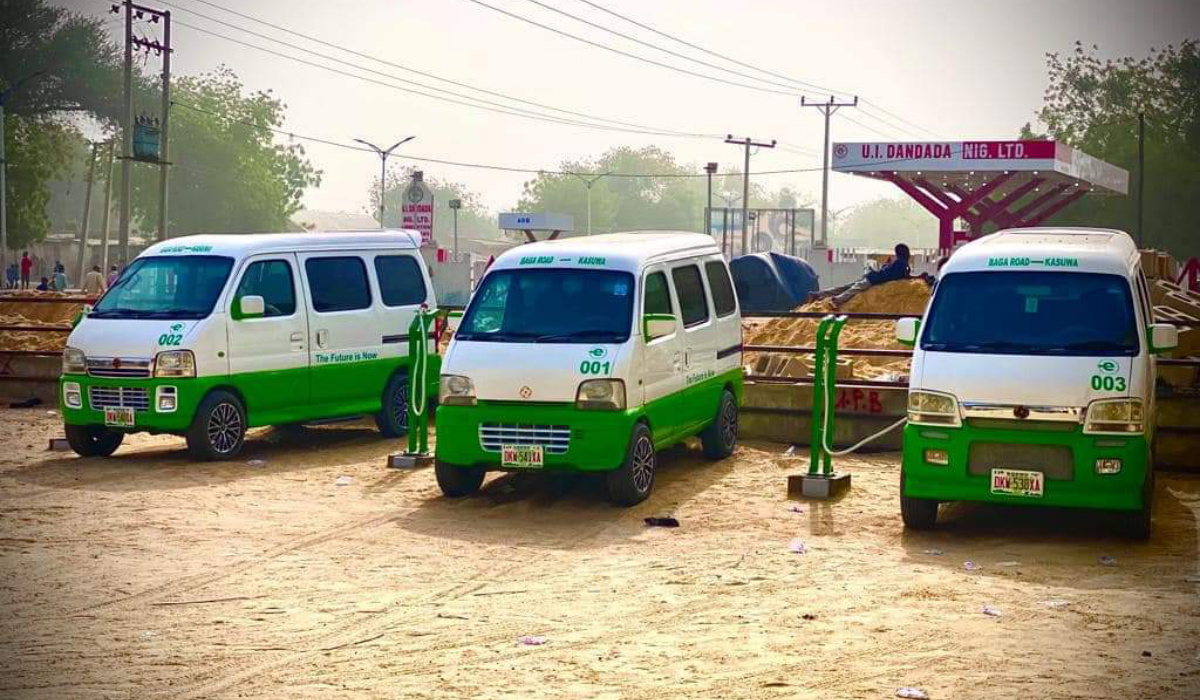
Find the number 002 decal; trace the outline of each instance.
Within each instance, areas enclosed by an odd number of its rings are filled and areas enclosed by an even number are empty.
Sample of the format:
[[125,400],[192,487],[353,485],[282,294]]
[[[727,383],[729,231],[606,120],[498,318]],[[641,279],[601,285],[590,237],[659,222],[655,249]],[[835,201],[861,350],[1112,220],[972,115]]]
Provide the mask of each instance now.
[[1109,376],[1093,375],[1091,378],[1091,386],[1093,390],[1116,391],[1125,391],[1127,387],[1125,378]]
[[181,344],[182,340],[182,334],[162,334],[158,339],[158,344],[161,346],[177,346]]
[[586,360],[580,363],[580,372],[583,374],[610,374],[610,363],[608,362],[590,361]]

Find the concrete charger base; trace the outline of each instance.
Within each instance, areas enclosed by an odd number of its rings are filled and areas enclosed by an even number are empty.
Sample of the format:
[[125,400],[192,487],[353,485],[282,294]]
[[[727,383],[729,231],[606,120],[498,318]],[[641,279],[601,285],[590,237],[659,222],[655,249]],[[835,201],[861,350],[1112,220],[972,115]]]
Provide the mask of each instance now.
[[388,469],[414,469],[432,466],[434,462],[433,455],[426,453],[419,453],[415,454],[407,453],[393,454],[388,456]]
[[851,486],[851,475],[847,473],[839,473],[835,472],[827,475],[823,474],[816,475],[804,474],[789,475],[787,494],[789,498],[800,498],[831,499],[837,497]]

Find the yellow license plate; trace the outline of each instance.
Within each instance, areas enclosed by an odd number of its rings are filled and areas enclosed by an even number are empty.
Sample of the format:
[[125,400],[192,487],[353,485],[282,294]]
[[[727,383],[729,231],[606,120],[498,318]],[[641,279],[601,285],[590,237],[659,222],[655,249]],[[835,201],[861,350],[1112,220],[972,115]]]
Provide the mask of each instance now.
[[1044,488],[1044,473],[1033,471],[998,469],[993,469],[991,473],[991,493],[1032,497],[1042,497]]
[[544,466],[544,448],[540,445],[503,445],[501,450],[502,456],[502,466],[524,468],[539,468]]
[[105,425],[115,427],[133,427],[135,422],[133,407],[110,407],[104,409],[105,417]]

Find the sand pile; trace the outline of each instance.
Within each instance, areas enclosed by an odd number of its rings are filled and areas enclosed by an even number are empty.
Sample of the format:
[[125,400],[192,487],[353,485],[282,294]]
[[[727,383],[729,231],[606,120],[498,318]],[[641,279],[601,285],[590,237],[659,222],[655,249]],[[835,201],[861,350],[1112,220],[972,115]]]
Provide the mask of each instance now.
[[[60,352],[65,345],[68,334],[59,332],[19,331],[0,331],[0,351],[12,351],[16,350],[50,352]],[[53,328],[70,328],[69,324],[45,321],[26,317],[18,314],[0,313],[0,326],[15,326]],[[52,307],[58,305],[44,304]],[[38,306],[36,303],[27,306]]]
[[24,290],[0,293],[0,316],[18,315],[30,320],[69,324],[82,308],[82,304],[71,302],[35,302],[25,301],[31,298],[47,299],[58,298],[78,298],[80,295],[60,292],[44,292]]
[[[839,311],[911,314],[918,317],[923,314],[930,296],[930,288],[923,280],[914,278],[887,283],[868,289],[845,304]],[[747,333],[747,344],[807,346],[814,346],[816,330],[820,320],[804,318],[779,318],[772,319]],[[906,349],[894,339],[894,321],[851,321],[843,328],[839,341],[840,348],[861,348]],[[884,357],[843,356],[850,360],[852,376],[863,379],[893,379],[900,375],[908,376],[909,360]],[[796,311],[835,313],[831,301],[826,299],[800,306]],[[752,366],[758,361],[757,353],[748,353],[747,360]]]

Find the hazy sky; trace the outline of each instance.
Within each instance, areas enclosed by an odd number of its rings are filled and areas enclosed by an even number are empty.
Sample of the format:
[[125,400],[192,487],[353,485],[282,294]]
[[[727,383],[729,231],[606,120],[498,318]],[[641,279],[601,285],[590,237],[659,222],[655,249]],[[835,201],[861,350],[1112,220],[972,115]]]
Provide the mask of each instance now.
[[[1195,0],[921,0],[592,0],[596,4],[745,63],[864,98],[944,138],[1008,138],[1035,115],[1046,86],[1045,52],[1070,52],[1075,40],[1098,44],[1103,56],[1144,55],[1149,49],[1200,35],[1200,3]],[[692,133],[746,135],[785,143],[790,150],[763,151],[754,158],[751,171],[819,166],[822,121],[816,110],[800,108],[796,98],[717,83],[646,64],[539,29],[466,0],[214,0],[217,4],[365,54],[477,87],[603,118]],[[418,136],[401,153],[459,161],[533,168],[556,168],[562,160],[594,156],[616,145],[661,145],[687,163],[719,162],[722,170],[740,170],[741,150],[716,140],[620,133],[542,122],[445,103],[265,54],[176,24],[174,71],[199,73],[225,63],[252,89],[271,89],[288,104],[286,129],[346,143],[357,137],[388,145],[409,134]],[[315,209],[361,211],[369,208],[367,189],[379,170],[376,156],[308,143],[309,157],[324,173],[324,183],[306,195],[306,205]],[[659,61],[741,82],[749,81],[677,59],[587,27],[526,0],[479,0],[504,10]],[[330,63],[198,17],[197,12],[296,44],[304,40],[235,16],[198,0],[173,0],[165,5],[179,22],[209,29],[318,63]],[[429,175],[464,182],[497,211],[513,207],[528,175],[426,164]],[[576,0],[536,1],[711,62],[721,62],[628,24]],[[873,196],[898,194],[890,186],[835,174],[831,178],[831,208],[840,208]],[[815,174],[763,176],[761,182],[773,189],[785,183],[817,196],[821,179]],[[467,91],[345,53],[340,58],[389,74],[461,92]],[[882,136],[835,116],[833,140],[881,140]],[[892,129],[851,109],[842,113],[895,138],[928,138],[905,125]],[[71,8],[110,18],[105,0],[70,0]],[[332,48],[307,44],[319,53],[338,53]]]

